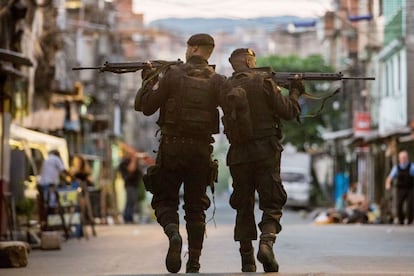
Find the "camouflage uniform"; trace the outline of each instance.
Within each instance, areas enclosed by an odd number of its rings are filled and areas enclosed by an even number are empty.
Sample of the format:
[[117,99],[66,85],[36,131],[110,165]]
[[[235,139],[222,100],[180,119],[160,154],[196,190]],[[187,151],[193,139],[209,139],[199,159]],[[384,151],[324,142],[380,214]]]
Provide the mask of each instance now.
[[[168,271],[175,273],[180,269],[181,238],[178,233],[179,217],[178,213],[179,203],[179,192],[182,182],[184,186],[184,204],[186,227],[188,235],[189,249],[189,259],[187,263],[186,272],[198,272],[200,266],[199,262],[205,229],[205,212],[211,204],[205,190],[210,183],[213,162],[211,158],[213,148],[211,144],[214,142],[212,134],[218,133],[219,117],[218,110],[219,88],[226,78],[214,72],[214,68],[208,65],[208,61],[199,56],[190,56],[185,64],[170,67],[170,68],[160,80],[158,89],[147,89],[140,92],[139,99],[140,105],[139,109],[146,115],[151,115],[159,109],[160,113],[158,122],[161,132],[161,138],[155,166],[149,169],[144,179],[147,188],[153,193],[152,206],[154,208],[158,223],[163,227],[165,232],[170,239],[170,247],[166,262]],[[189,46],[203,43],[214,43],[210,36],[202,34],[192,36],[188,42]]]
[[[242,257],[242,271],[253,273],[256,269],[251,241],[258,239],[254,214],[255,196],[256,190],[259,198],[259,208],[264,212],[258,227],[261,231],[261,243],[270,245],[264,248],[259,247],[258,259],[263,263],[265,271],[278,271],[278,265],[271,250],[276,236],[281,230],[280,220],[282,215],[282,209],[288,198],[280,179],[280,165],[282,146],[279,141],[281,137],[280,119],[288,120],[297,118],[301,111],[298,101],[300,92],[295,89],[291,91],[290,96],[283,96],[277,84],[266,74],[248,68],[242,71],[235,71],[227,81],[222,93],[224,114],[223,118],[224,130],[231,144],[227,156],[227,160],[233,180],[233,190],[230,200],[230,204],[237,212],[234,233],[234,241],[240,241],[241,246],[240,250]],[[238,49],[233,52],[232,57],[239,55],[255,55],[250,49]]]

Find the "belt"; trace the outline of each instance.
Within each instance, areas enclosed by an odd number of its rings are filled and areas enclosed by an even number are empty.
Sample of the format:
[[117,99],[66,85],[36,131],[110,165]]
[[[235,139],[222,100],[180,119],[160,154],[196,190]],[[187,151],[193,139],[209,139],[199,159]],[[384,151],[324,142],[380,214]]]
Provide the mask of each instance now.
[[209,144],[214,143],[214,139],[211,137],[195,137],[181,136],[163,135],[161,138],[161,143],[170,144]]

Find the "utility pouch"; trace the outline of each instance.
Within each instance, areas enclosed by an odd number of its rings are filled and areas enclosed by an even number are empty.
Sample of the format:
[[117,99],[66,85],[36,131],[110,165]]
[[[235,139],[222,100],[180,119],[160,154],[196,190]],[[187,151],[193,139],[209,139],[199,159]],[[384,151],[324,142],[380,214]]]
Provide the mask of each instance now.
[[253,137],[253,132],[252,123],[250,117],[250,111],[243,114],[237,114],[236,111],[233,111],[232,114],[225,114],[221,117],[224,128],[224,132],[227,138],[231,144],[242,144],[246,142]]
[[145,188],[147,191],[153,193],[154,189],[154,187],[158,184],[159,180],[159,178],[160,166],[156,164],[157,165],[155,165],[148,167],[146,174],[143,176],[143,180]]
[[226,112],[225,110],[222,120],[224,127],[224,132],[228,139],[231,144],[241,144],[246,142],[253,137],[253,126],[251,118],[250,108],[246,92],[242,87],[235,87],[226,93],[226,100],[229,104],[229,108]]

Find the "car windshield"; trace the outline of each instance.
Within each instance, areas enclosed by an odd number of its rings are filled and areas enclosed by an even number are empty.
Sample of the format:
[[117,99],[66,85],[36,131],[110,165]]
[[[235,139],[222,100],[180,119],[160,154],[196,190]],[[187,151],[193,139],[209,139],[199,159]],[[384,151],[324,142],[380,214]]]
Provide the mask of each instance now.
[[281,177],[282,181],[293,182],[301,182],[306,181],[305,175],[300,173],[288,172],[281,172]]

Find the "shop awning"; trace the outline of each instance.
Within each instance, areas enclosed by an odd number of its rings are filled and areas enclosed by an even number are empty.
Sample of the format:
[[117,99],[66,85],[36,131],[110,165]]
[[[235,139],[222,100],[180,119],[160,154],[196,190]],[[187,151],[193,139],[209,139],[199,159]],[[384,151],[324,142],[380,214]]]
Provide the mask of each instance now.
[[42,146],[47,153],[51,150],[57,149],[59,152],[64,163],[67,168],[69,167],[69,156],[67,144],[66,140],[63,138],[51,135],[36,131],[25,128],[16,124],[12,123],[10,126],[10,138],[17,140],[25,141],[29,143],[34,143]]
[[322,138],[325,140],[332,140],[348,138],[352,136],[353,134],[353,129],[351,128],[349,129],[345,129],[332,132],[326,132],[322,134]]

